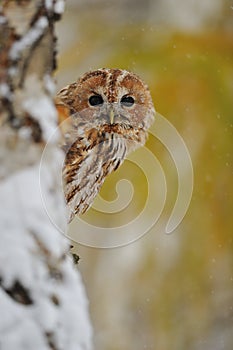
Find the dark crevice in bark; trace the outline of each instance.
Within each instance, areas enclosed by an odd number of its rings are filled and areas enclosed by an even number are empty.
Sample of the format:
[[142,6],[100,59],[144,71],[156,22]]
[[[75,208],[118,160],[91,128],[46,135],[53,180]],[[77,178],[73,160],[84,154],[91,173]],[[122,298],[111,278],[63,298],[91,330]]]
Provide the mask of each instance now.
[[3,290],[13,299],[17,302],[24,305],[32,305],[33,303],[33,301],[28,290],[18,281],[15,281],[13,285],[9,288],[6,288],[3,284],[2,280],[0,278],[0,285]]

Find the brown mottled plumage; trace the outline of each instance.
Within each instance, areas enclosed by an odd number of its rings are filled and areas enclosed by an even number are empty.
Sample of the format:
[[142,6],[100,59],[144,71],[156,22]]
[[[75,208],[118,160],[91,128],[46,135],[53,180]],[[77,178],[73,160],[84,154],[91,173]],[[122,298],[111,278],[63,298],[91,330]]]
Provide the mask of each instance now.
[[64,189],[66,200],[71,211],[70,217],[84,212],[89,208],[108,174],[117,169],[129,152],[144,144],[147,136],[147,131],[153,121],[155,112],[148,87],[135,74],[119,69],[100,69],[85,74],[76,82],[69,85],[61,90],[57,95],[56,103],[59,113],[61,126],[65,139],[63,147],[66,153],[64,168]]

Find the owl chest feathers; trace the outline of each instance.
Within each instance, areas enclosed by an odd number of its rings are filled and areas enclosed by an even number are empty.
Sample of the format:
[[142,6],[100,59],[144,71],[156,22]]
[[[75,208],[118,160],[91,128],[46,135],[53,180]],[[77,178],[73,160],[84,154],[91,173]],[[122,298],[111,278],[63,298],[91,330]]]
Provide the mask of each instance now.
[[76,142],[74,142],[67,152],[64,169],[64,181],[66,200],[69,207],[73,214],[71,216],[84,213],[90,206],[98,193],[107,175],[118,168],[123,161],[127,150],[127,145],[125,140],[117,135],[111,134],[97,138],[94,134],[92,138],[84,137],[79,137]]

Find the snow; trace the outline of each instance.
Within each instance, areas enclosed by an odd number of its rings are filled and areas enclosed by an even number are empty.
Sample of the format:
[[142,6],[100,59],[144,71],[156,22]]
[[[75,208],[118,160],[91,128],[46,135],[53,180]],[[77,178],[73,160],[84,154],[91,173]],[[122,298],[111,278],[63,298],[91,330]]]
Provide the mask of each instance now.
[[[25,82],[25,87],[23,93],[23,106],[26,112],[39,122],[40,126],[41,126],[45,142],[48,141],[51,136],[55,131],[57,124],[57,112],[51,97],[44,93],[41,87],[41,83],[36,75],[30,75]],[[46,87],[52,88],[51,83],[48,83],[48,78],[45,78],[47,83]],[[46,114],[46,118],[44,117]]]
[[24,51],[26,48],[31,46],[40,38],[44,31],[48,26],[48,19],[44,16],[45,17],[40,17],[31,29],[19,40],[14,43],[10,51],[10,58],[14,60],[19,59],[22,51]]
[[[48,347],[46,343],[46,339],[42,336],[42,332],[36,323],[35,320],[31,320],[23,306],[19,304],[13,303],[9,297],[4,293],[0,289],[0,299],[1,315],[0,322],[1,344],[1,350],[16,350],[14,349],[21,350],[21,349],[28,350],[48,350]],[[30,337],[27,335],[30,334]]]
[[62,14],[64,11],[65,4],[64,0],[57,0],[54,6],[54,12],[58,14]]
[[47,9],[47,10],[51,10],[53,6],[53,0],[45,0],[45,5]]
[[9,98],[10,94],[10,92],[9,85],[5,83],[1,83],[0,86],[0,96],[5,98]]
[[[62,349],[77,350],[91,349],[91,338],[92,332],[88,312],[88,303],[80,275],[73,267],[71,258],[67,254],[69,244],[65,237],[60,234],[50,220],[42,203],[39,181],[39,163],[14,174],[0,183],[0,194],[1,200],[4,205],[0,213],[1,231],[0,268],[0,274],[4,288],[10,288],[17,279],[28,291],[33,304],[29,306],[23,306],[12,299],[0,289],[0,303],[1,315],[0,320],[1,350],[20,349],[48,349],[44,333],[54,333],[54,341],[57,347]],[[48,172],[42,174],[46,176],[47,190],[54,193],[54,173],[49,171],[48,166]],[[62,192],[57,194],[57,215],[61,217],[61,212],[65,210]],[[58,301],[58,305],[51,300],[54,294]],[[55,276],[51,278],[51,271],[55,271]]]
[[[34,119],[39,121],[42,128],[43,133],[45,141],[46,140],[48,140],[54,130],[54,120],[56,119],[57,113],[53,103],[48,97],[44,95],[38,97],[34,96],[25,100],[24,105],[25,110],[29,112],[30,112]],[[42,117],[46,114],[44,113],[47,112],[48,118],[46,119]],[[40,108],[38,108],[38,101],[40,105]]]
[[[0,25],[6,24],[7,22],[6,18],[4,16],[0,15]],[[2,8],[0,4],[0,10],[2,13]]]
[[64,0],[59,0],[55,1],[55,2],[53,5],[53,0],[45,0],[45,5],[47,9],[48,10],[52,10],[54,5],[54,8],[54,13],[58,14],[62,14],[64,11],[65,4]]
[[44,83],[46,88],[50,95],[54,95],[56,90],[56,86],[54,82],[54,81],[50,75],[46,74],[44,77]]

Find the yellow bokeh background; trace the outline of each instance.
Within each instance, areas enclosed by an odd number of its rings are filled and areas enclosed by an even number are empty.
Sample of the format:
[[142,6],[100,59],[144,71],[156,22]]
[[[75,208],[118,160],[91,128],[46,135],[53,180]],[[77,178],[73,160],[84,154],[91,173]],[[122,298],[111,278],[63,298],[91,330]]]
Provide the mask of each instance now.
[[[152,228],[144,237],[128,246],[114,249],[95,249],[75,244],[75,250],[81,257],[79,267],[82,272],[90,302],[90,311],[95,333],[95,350],[110,350],[146,349],[161,350],[233,350],[233,135],[233,34],[231,1],[221,1],[221,11],[204,16],[196,27],[180,26],[167,18],[164,10],[162,20],[153,13],[155,6],[146,11],[140,1],[120,1],[118,5],[102,1],[72,2],[68,2],[66,12],[58,28],[59,67],[56,77],[59,88],[73,81],[86,71],[102,67],[113,67],[132,70],[141,76],[149,85],[156,109],[174,125],[185,141],[192,159],[194,172],[194,189],[191,204],[183,221],[171,235],[167,235],[157,227]],[[126,163],[108,179],[101,192],[106,201],[114,199],[115,185],[119,178],[128,176],[135,189],[135,196],[127,214],[100,216],[92,209],[86,214],[86,219],[107,227],[137,214],[143,205],[147,189],[144,175]],[[168,195],[162,220],[166,220],[173,206],[177,191],[177,181],[175,167],[165,148],[158,142],[149,138],[147,145],[161,162],[167,179]],[[176,11],[182,11],[182,7],[177,7]]]

